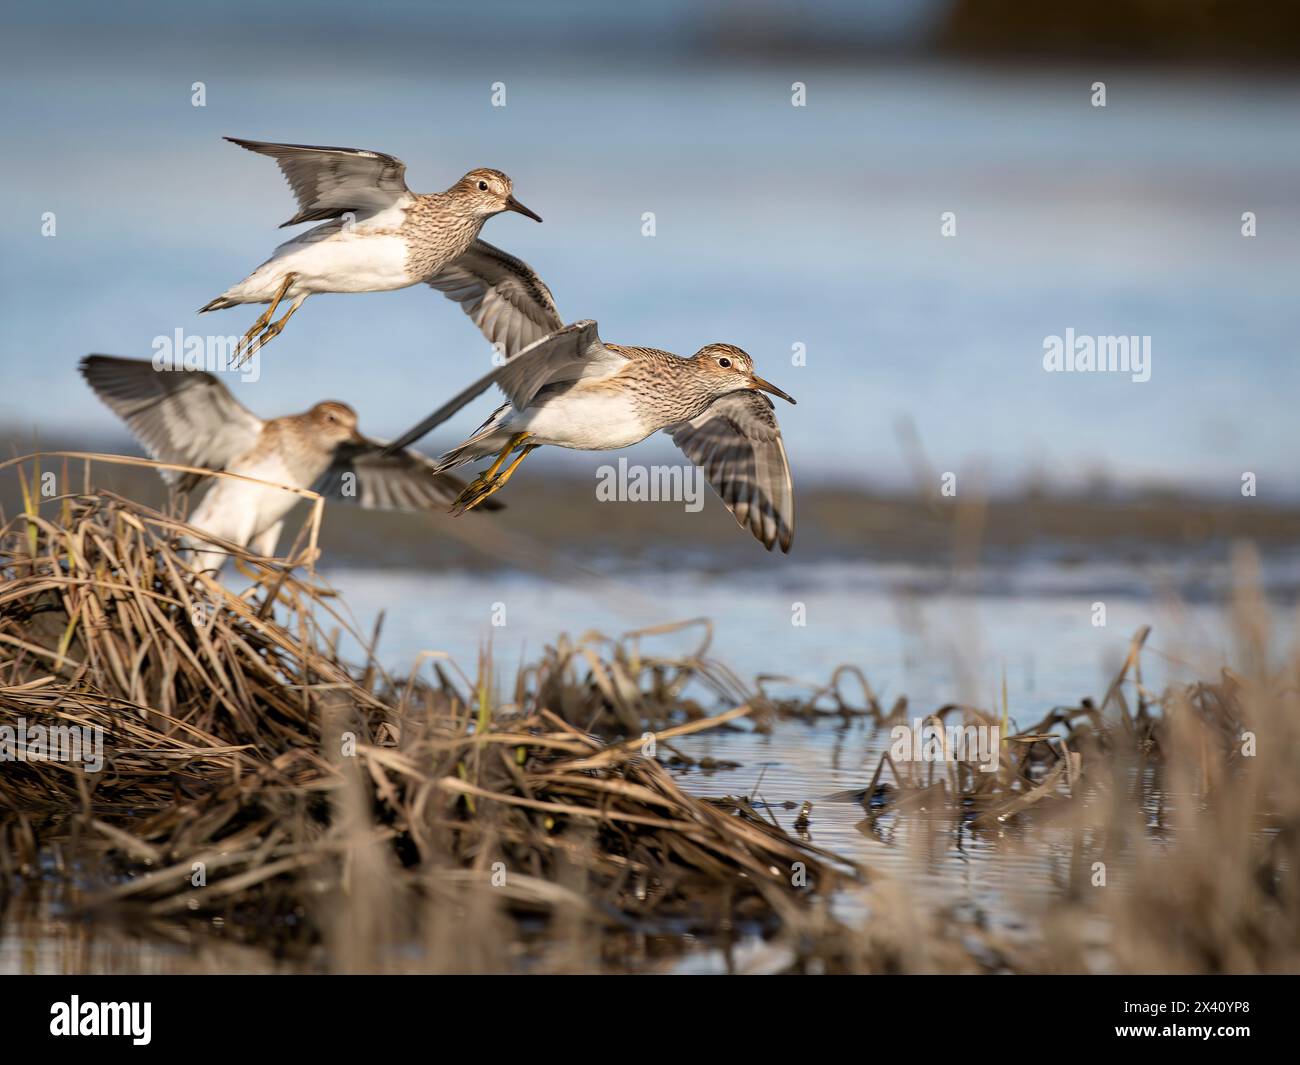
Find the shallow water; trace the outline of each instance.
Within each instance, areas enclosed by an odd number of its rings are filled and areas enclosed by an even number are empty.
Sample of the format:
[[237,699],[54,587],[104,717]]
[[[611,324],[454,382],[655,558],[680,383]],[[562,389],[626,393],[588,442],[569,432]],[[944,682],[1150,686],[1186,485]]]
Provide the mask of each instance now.
[[[1143,663],[1149,686],[1213,675],[1232,649],[1222,606],[1231,568],[1221,559],[1172,559],[1140,566],[1093,562],[1068,567],[1024,560],[966,575],[902,564],[825,563],[789,568],[777,579],[757,569],[723,573],[699,570],[623,572],[580,586],[516,572],[473,575],[325,568],[322,573],[348,605],[361,632],[370,632],[381,610],[387,614],[378,658],[403,674],[422,652],[440,652],[472,675],[481,648],[489,647],[498,672],[511,680],[515,669],[563,632],[576,639],[592,631],[610,637],[671,622],[705,618],[713,624],[709,654],[746,679],[762,675],[821,685],[840,664],[858,666],[886,706],[901,694],[921,708],[959,699],[982,706],[1000,702],[1004,682],[1014,718],[1034,719],[1051,707],[1101,693],[1127,652],[1131,636],[1142,625],[1154,626]],[[698,647],[704,630],[694,626],[676,634],[644,637],[645,648],[680,653]],[[1269,564],[1268,578],[1275,587],[1294,579],[1296,562],[1282,559]],[[1280,641],[1286,636],[1287,599],[1277,604]]]
[[[1031,563],[982,570],[955,583],[950,574],[912,566],[828,563],[797,569],[775,584],[760,573],[622,573],[594,591],[515,572],[472,576],[347,569],[324,571],[367,632],[381,609],[388,613],[378,657],[404,675],[421,652],[434,652],[473,677],[480,648],[488,645],[503,685],[561,629],[576,637],[592,629],[613,637],[644,626],[708,615],[715,628],[710,654],[747,680],[759,674],[794,678],[768,684],[775,693],[823,684],[842,663],[860,666],[886,709],[901,695],[908,696],[911,717],[960,699],[1000,713],[1004,678],[1010,727],[1028,727],[1054,706],[1102,696],[1139,625],[1154,626],[1143,660],[1143,682],[1155,691],[1169,681],[1214,675],[1232,647],[1216,592],[1227,585],[1226,564],[1184,559],[1149,566]],[[814,721],[781,720],[768,735],[741,726],[682,738],[673,745],[688,757],[738,763],[737,768],[681,771],[685,787],[703,796],[750,796],[790,832],[802,803],[812,801],[810,841],[910,885],[915,900],[927,908],[952,906],[1010,937],[1026,933],[1019,916],[1061,888],[1069,858],[1069,837],[1036,836],[1033,850],[1020,849],[1015,826],[973,833],[941,811],[883,815],[873,827],[859,804],[824,797],[866,785],[891,738],[862,719],[821,718]],[[212,971],[271,968],[270,959],[216,936],[178,929],[170,939],[72,919],[61,910],[57,890],[25,909],[11,909],[0,931],[0,971]],[[642,639],[643,649],[684,652],[697,648],[703,630],[697,627]],[[704,942],[678,964],[684,970],[718,968],[722,958]],[[1279,642],[1290,633],[1294,601],[1273,606]],[[1276,586],[1287,584],[1295,566],[1273,559],[1267,573]],[[770,964],[760,945],[750,944],[738,965]],[[854,680],[845,680],[845,702],[862,704]],[[1106,626],[1093,626],[1093,604],[1106,603]],[[791,625],[792,604],[803,603],[807,625]],[[858,903],[846,896],[840,907],[851,917]]]
[[[1142,657],[1141,680],[1157,694],[1168,683],[1215,677],[1234,649],[1224,607],[1232,569],[1211,552],[1138,565],[1113,562],[1070,565],[1024,558],[959,576],[918,566],[828,563],[797,568],[776,582],[762,573],[644,572],[620,575],[598,594],[521,574],[470,577],[341,570],[326,573],[367,627],[378,610],[392,603],[380,660],[410,663],[420,651],[440,650],[473,676],[480,647],[490,645],[497,668],[510,682],[516,664],[534,656],[560,625],[574,638],[592,629],[610,637],[665,622],[706,615],[715,625],[710,653],[747,681],[756,676],[791,678],[765,684],[776,695],[824,684],[840,664],[860,667],[885,710],[906,695],[910,720],[957,701],[1000,714],[1004,695],[1011,732],[1030,727],[1056,706],[1074,706],[1087,696],[1099,704],[1141,625],[1153,626]],[[769,735],[749,729],[706,732],[673,742],[688,757],[738,763],[738,768],[684,772],[685,786],[703,796],[753,796],[790,832],[803,802],[813,801],[809,836],[814,843],[912,885],[927,906],[955,906],[1007,934],[1017,934],[1019,915],[1061,887],[1071,838],[1037,835],[1034,850],[1019,849],[1015,827],[972,833],[947,813],[916,811],[867,826],[862,805],[823,797],[866,786],[891,739],[868,720],[779,721]],[[701,629],[692,628],[668,635],[642,637],[644,650],[686,651],[698,645]],[[1295,598],[1292,592],[1273,603],[1274,639],[1282,649],[1293,631]],[[1296,559],[1276,557],[1264,565],[1270,587],[1294,586]],[[856,681],[846,677],[842,689],[846,704],[863,705]],[[791,624],[796,604],[803,604],[806,625]],[[1105,625],[1095,625],[1097,603],[1105,606]],[[506,624],[491,624],[494,608]]]

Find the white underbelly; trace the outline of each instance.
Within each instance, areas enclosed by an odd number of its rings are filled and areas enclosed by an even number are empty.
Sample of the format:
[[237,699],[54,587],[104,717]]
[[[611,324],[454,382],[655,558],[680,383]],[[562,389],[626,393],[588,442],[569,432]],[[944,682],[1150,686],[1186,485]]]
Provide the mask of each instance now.
[[323,240],[282,245],[271,260],[249,278],[273,289],[289,272],[298,275],[288,294],[336,292],[343,293],[393,290],[409,286],[419,280],[407,272],[408,249],[405,241],[394,235],[366,235],[360,231],[341,233]]
[[278,458],[247,463],[233,463],[230,472],[267,481],[272,484],[260,484],[233,478],[218,478],[190,517],[190,524],[211,534],[243,546],[281,520],[301,497],[297,494],[271,485],[295,485],[295,478]]
[[551,399],[542,406],[514,415],[510,420],[512,431],[526,431],[532,434],[536,443],[586,450],[607,450],[627,447],[644,439],[659,427],[646,422],[643,412],[636,409],[627,396],[604,389],[587,391],[579,387]]

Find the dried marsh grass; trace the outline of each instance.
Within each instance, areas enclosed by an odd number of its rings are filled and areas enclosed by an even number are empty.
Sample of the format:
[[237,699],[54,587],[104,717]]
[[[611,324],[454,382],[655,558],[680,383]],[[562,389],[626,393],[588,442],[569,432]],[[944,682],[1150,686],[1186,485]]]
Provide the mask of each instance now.
[[[755,708],[742,704],[711,718],[694,706],[677,714],[693,660],[647,657],[636,644],[562,640],[514,681],[513,702],[498,705],[488,661],[472,681],[439,661],[402,679],[389,676],[371,652],[355,667],[337,654],[340,630],[368,645],[312,570],[314,524],[286,560],[262,560],[225,545],[255,580],[241,593],[187,569],[175,537],[196,532],[173,518],[107,492],[69,494],[35,505],[36,469],[24,485],[25,510],[0,528],[0,724],[55,724],[102,731],[106,764],[98,773],[58,760],[10,762],[0,778],[0,876],[36,871],[43,846],[55,840],[97,874],[79,902],[86,909],[150,922],[180,916],[220,918],[230,933],[302,962],[343,970],[559,968],[597,969],[664,931],[737,925],[775,931],[814,894],[856,874],[851,865],[791,837],[747,805],[721,806],[687,795],[653,755],[651,745],[748,716]],[[703,665],[701,675],[719,694],[733,690],[734,678]]]
[[[1025,936],[995,932],[983,917],[939,912],[930,923],[920,919],[904,897],[879,880],[868,891],[876,918],[863,933],[873,950],[829,935],[826,948],[848,968],[879,968],[882,958],[899,971],[1135,972],[1146,973],[1260,973],[1300,971],[1300,655],[1271,648],[1269,621],[1252,552],[1242,549],[1236,561],[1235,601],[1230,606],[1242,669],[1222,668],[1218,677],[1152,691],[1142,682],[1141,661],[1151,630],[1135,633],[1126,660],[1100,700],[1054,708],[1030,726],[1006,735],[1007,718],[975,707],[945,706],[926,719],[927,723],[1001,725],[1005,735],[996,772],[984,773],[968,762],[896,763],[886,754],[865,790],[835,797],[861,800],[867,813],[861,829],[874,834],[886,819],[906,818],[919,837],[918,854],[932,853],[934,842],[972,833],[997,843],[1010,863],[1047,856],[1058,870],[1050,897],[1012,902]],[[890,931],[899,926],[929,929],[901,943]]]
[[[877,835],[886,821],[907,823],[922,856],[970,833],[1054,864],[1057,884],[1049,896],[1011,901],[1023,930],[1016,936],[978,912],[937,905],[908,878],[866,871],[783,830],[767,810],[745,796],[709,801],[685,793],[663,763],[680,736],[747,723],[763,730],[784,715],[895,724],[909,717],[905,699],[885,710],[863,673],[849,666],[797,699],[768,695],[780,677],[748,686],[708,654],[712,630],[702,621],[695,650],[675,657],[645,650],[652,629],[620,639],[562,637],[512,678],[495,677],[486,655],[471,679],[438,655],[391,677],[312,566],[319,507],[286,559],[261,560],[225,544],[254,579],[241,593],[188,570],[175,546],[183,521],[91,487],[36,504],[38,473],[18,463],[27,507],[0,526],[0,725],[40,722],[103,730],[106,764],[98,774],[64,762],[9,762],[0,773],[0,888],[38,873],[51,854],[76,908],[93,919],[141,925],[196,948],[180,929],[221,921],[224,937],[291,967],[339,971],[629,971],[672,965],[690,932],[720,947],[729,967],[761,972],[1297,972],[1300,960],[1300,661],[1275,651],[1250,556],[1243,553],[1234,612],[1239,670],[1154,693],[1141,680],[1148,630],[1135,634],[1126,662],[1104,693],[1013,730],[1011,707],[941,706],[927,722],[1003,727],[998,768],[990,774],[962,762],[899,763],[884,757],[863,790],[826,797],[863,803],[862,832]],[[343,632],[368,651],[353,665],[338,653]],[[742,939],[769,949],[743,963],[730,950]],[[718,714],[691,697],[698,690],[730,709]],[[852,919],[831,900],[857,901]]]

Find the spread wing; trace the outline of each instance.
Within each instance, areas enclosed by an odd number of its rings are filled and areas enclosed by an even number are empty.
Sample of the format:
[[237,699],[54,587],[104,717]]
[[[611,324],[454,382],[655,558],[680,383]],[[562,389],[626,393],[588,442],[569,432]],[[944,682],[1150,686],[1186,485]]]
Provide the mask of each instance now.
[[596,321],[584,320],[565,327],[540,339],[471,385],[389,445],[390,451],[407,446],[449,418],[493,385],[498,386],[517,410],[525,409],[544,386],[587,378],[608,376],[618,372],[627,362],[627,358],[603,344],[599,337]]
[[[99,398],[124,421],[152,458],[160,461],[220,470],[255,444],[265,424],[237,401],[215,376],[206,372],[154,368],[150,361],[91,354],[81,361],[79,369]],[[165,480],[174,484],[182,476],[177,471],[159,470]]]
[[359,212],[378,211],[398,204],[412,196],[405,182],[405,164],[395,157],[377,152],[345,148],[271,143],[225,137],[245,149],[274,158],[292,189],[300,211],[280,228],[304,222],[334,218],[350,211]]
[[[366,509],[418,511],[446,511],[466,485],[459,478],[445,473],[436,473],[434,463],[423,455],[405,449],[386,453],[383,443],[365,440],[343,445],[336,453],[334,462],[313,487],[315,491],[330,498],[357,503]],[[489,498],[476,509],[499,510],[503,505]]]
[[742,527],[746,526],[769,551],[779,542],[782,551],[788,553],[792,542],[794,519],[793,485],[788,460],[771,400],[757,391],[745,391],[723,396],[699,417],[668,427],[667,433],[691,461],[702,468],[710,484]]
[[484,241],[476,240],[469,249],[449,266],[429,280],[428,284],[458,303],[490,342],[509,359],[536,341],[564,327],[550,291],[527,263]]

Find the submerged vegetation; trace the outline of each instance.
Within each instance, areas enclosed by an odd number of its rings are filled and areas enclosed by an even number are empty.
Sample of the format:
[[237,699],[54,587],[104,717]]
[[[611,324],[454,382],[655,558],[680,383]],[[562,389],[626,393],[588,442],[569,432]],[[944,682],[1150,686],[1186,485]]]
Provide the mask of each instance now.
[[[125,926],[197,949],[212,938],[245,949],[244,965],[337,971],[626,971],[674,966],[691,947],[717,952],[723,967],[769,971],[1275,971],[1300,969],[1300,689],[1296,658],[1274,665],[1262,608],[1247,590],[1236,603],[1239,670],[1156,694],[1141,684],[1141,632],[1121,672],[1097,700],[1052,710],[1012,735],[1012,709],[948,705],[925,717],[927,725],[998,728],[999,756],[991,772],[967,761],[883,759],[859,792],[802,799],[790,830],[750,795],[703,800],[681,786],[679,738],[708,729],[774,728],[783,717],[867,718],[883,729],[906,721],[906,703],[882,708],[865,676],[849,666],[802,698],[774,699],[707,657],[707,633],[697,653],[663,658],[644,651],[643,637],[559,639],[513,677],[496,676],[486,653],[472,678],[436,654],[393,677],[312,567],[317,522],[310,523],[288,559],[262,560],[230,547],[251,582],[239,592],[188,569],[175,539],[188,529],[178,517],[91,487],[37,502],[38,467],[14,461],[26,506],[0,526],[0,729],[73,728],[89,744],[101,737],[104,764],[23,758],[0,765],[0,894],[13,904],[36,883],[56,878],[75,920]],[[1060,862],[1057,891],[1022,901],[1017,935],[961,908],[932,909],[909,884],[816,847],[804,830],[826,800],[861,802],[864,833],[905,820],[916,848],[955,832],[980,834],[1009,849],[1049,850]],[[369,650],[354,664],[339,653],[344,631]]]

